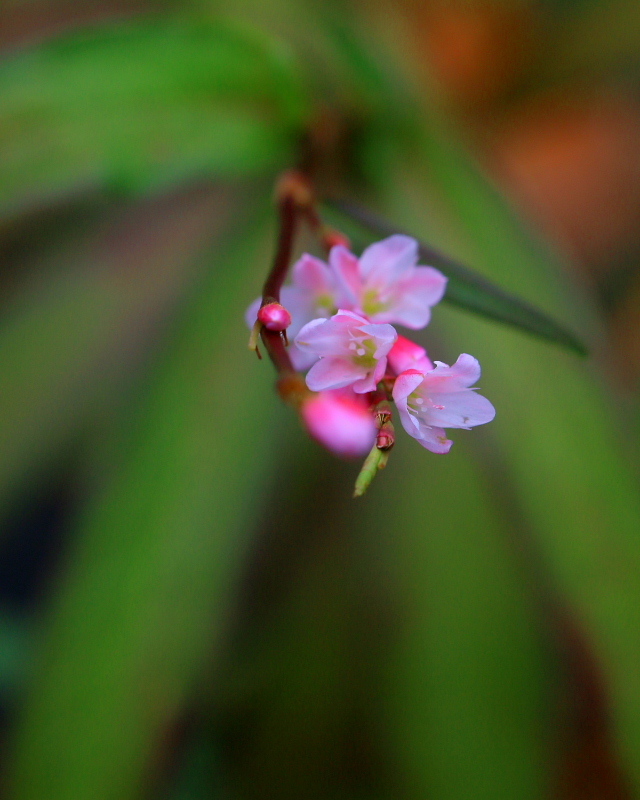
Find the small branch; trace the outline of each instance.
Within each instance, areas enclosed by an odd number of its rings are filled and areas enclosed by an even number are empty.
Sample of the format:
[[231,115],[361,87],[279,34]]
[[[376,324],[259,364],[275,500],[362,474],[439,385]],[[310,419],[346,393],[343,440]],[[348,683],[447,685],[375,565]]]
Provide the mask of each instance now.
[[[310,202],[311,195],[306,179],[299,172],[286,173],[281,179],[276,190],[280,224],[277,247],[272,266],[263,287],[262,306],[275,302],[280,303],[280,292],[289,270],[298,223],[300,206]],[[259,331],[266,350],[279,375],[293,374],[295,371],[286,348],[287,343],[286,334],[267,330],[263,325]]]

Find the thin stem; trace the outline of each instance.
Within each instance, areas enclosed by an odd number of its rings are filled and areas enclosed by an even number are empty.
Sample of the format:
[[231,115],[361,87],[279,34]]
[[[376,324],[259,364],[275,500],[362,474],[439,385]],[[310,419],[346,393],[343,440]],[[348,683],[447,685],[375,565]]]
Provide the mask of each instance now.
[[[293,193],[286,193],[282,192],[278,204],[280,224],[279,236],[273,263],[263,288],[262,306],[272,302],[280,302],[280,291],[287,275],[291,259],[298,218],[298,207]],[[289,374],[295,372],[286,347],[286,338],[279,332],[274,332],[262,327],[261,332],[261,337],[271,361],[280,375]]]
[[292,195],[286,194],[279,201],[279,208],[280,228],[277,246],[273,264],[263,288],[263,294],[262,305],[272,302],[280,302],[280,291],[288,272],[291,259],[298,218],[298,210],[296,201]]

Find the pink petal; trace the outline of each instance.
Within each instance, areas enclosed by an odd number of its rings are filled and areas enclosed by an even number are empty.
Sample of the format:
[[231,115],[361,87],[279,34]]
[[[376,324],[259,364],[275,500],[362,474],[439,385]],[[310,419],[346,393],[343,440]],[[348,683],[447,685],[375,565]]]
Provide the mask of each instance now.
[[401,423],[407,433],[414,438],[419,439],[421,435],[420,430],[420,425],[418,419],[413,415],[408,412],[406,400],[401,400],[396,402],[397,407],[399,414]]
[[396,298],[384,314],[376,315],[376,319],[392,321],[412,329],[421,329],[427,325],[431,317],[431,308],[441,300],[446,288],[447,279],[437,270],[431,267],[416,267],[410,276],[399,283],[393,293]]
[[425,375],[425,380],[422,390],[429,395],[433,393],[447,393],[459,391],[470,387],[479,379],[481,372],[479,362],[473,357],[467,354],[461,354],[454,365],[450,367],[442,362],[435,361],[436,366],[434,370]]
[[313,391],[321,391],[327,389],[336,389],[354,384],[358,380],[366,377],[368,370],[353,363],[352,359],[337,357],[322,358],[313,365],[306,376],[307,386]]
[[427,427],[425,426],[421,428],[421,436],[418,440],[421,445],[430,451],[437,454],[445,454],[449,452],[453,442],[447,438],[445,430],[437,427]]
[[376,365],[374,370],[363,378],[355,382],[352,387],[354,392],[359,393],[366,393],[375,390],[379,382],[384,376],[386,368],[386,359],[384,356]]
[[377,348],[374,354],[375,359],[386,355],[390,351],[398,336],[397,332],[393,326],[389,324],[366,324],[360,326],[360,330],[374,339]]
[[397,375],[408,369],[414,369],[424,373],[433,370],[434,366],[428,357],[425,349],[416,343],[407,338],[399,335],[388,355],[388,360],[391,370]]
[[495,417],[495,409],[489,400],[470,389],[465,389],[461,391],[447,394],[432,394],[428,397],[431,402],[430,406],[424,410],[429,425],[452,428],[468,428],[489,422]]
[[340,317],[335,316],[329,319],[320,318],[307,323],[295,338],[295,343],[300,349],[314,353],[319,356],[336,356],[349,354],[349,339],[348,330],[353,321],[345,316]]
[[393,392],[393,399],[399,406],[401,401],[406,407],[406,398],[410,396],[423,381],[426,375],[414,369],[409,369],[399,375],[394,383]]
[[335,275],[339,288],[340,307],[358,306],[362,286],[362,282],[359,274],[358,259],[345,247],[340,244],[331,249],[329,256],[329,264]]
[[289,356],[293,366],[296,371],[303,372],[307,370],[318,360],[318,356],[314,353],[300,349],[294,343],[290,343],[288,350]]
[[387,238],[366,248],[359,261],[360,276],[368,283],[386,286],[399,280],[416,264],[418,253],[418,246],[416,241],[410,237],[398,234]]
[[328,266],[323,261],[308,254],[304,254],[293,266],[293,279],[295,286],[308,295],[333,295],[335,287],[331,273]]

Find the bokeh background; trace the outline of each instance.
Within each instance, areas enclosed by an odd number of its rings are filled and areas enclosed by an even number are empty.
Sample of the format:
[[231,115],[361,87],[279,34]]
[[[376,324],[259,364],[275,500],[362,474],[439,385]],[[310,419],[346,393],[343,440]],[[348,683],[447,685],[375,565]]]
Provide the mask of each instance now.
[[[640,6],[633,0],[385,0],[345,3],[322,0],[5,0],[0,7],[0,722],[0,795],[13,800],[246,799],[623,800],[640,797],[640,498],[638,490],[640,327]],[[499,410],[494,424],[457,433],[451,454],[437,457],[401,435],[388,465],[362,500],[349,497],[359,465],[337,461],[306,437],[296,417],[274,396],[272,368],[249,354],[243,313],[266,277],[277,233],[272,188],[280,171],[305,161],[323,197],[354,200],[543,310],[587,344],[588,357],[445,301],[420,339],[433,357],[450,362],[469,351],[483,364],[482,391]],[[327,206],[327,219],[347,230],[351,223]]]

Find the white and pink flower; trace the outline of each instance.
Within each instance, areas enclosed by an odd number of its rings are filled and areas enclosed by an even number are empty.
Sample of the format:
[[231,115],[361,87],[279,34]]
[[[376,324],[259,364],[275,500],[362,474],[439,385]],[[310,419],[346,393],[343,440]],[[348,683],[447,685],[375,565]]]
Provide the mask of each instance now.
[[393,235],[366,248],[359,259],[342,246],[334,246],[330,251],[329,263],[340,284],[348,303],[341,306],[355,310],[374,322],[399,324],[412,329],[420,329],[426,326],[430,320],[432,307],[442,299],[448,279],[434,267],[417,266],[418,254],[418,244],[416,240],[404,235]]
[[[397,333],[392,323],[416,330],[425,327],[430,320],[431,308],[442,299],[448,279],[433,267],[418,265],[418,242],[405,235],[393,235],[366,248],[359,259],[340,242],[330,249],[328,264],[306,253],[293,266],[292,283],[281,290],[281,305],[273,303],[262,309],[261,323],[272,330],[288,330],[290,360],[296,370],[305,371],[308,389],[320,393],[306,399],[301,408],[302,418],[311,435],[339,456],[357,456],[368,452],[376,438],[376,421],[365,394],[376,391],[385,376],[388,380],[379,388],[386,393],[395,376],[393,395],[404,429],[430,452],[447,453],[452,445],[444,428],[469,428],[492,421],[496,413],[491,403],[472,388],[480,375],[478,360],[463,353],[453,366],[431,361],[424,347]],[[250,328],[255,322],[262,302],[258,299],[248,309],[246,318]]]
[[351,386],[354,392],[363,393],[374,391],[379,381],[384,377],[388,354],[397,338],[397,333],[391,324],[376,324],[353,312],[342,309],[330,319],[316,319],[304,326],[296,338],[295,343],[298,348],[319,358],[306,375],[307,386],[314,392]]
[[447,453],[453,443],[447,438],[444,428],[461,428],[466,429],[492,421],[495,415],[495,408],[486,398],[476,393],[471,387],[479,379],[481,372],[479,362],[470,355],[462,354],[453,366],[436,361],[434,369],[425,373],[412,368],[402,372],[396,379],[393,391],[393,398],[398,408],[402,424],[406,431],[427,449],[435,453]]

